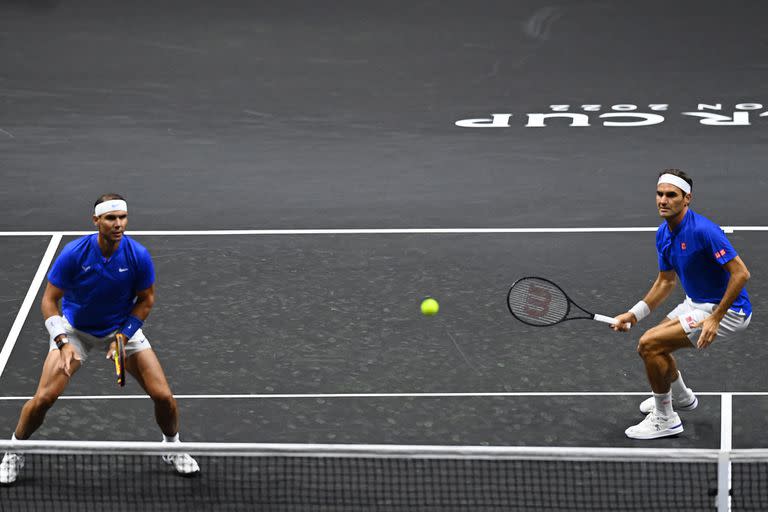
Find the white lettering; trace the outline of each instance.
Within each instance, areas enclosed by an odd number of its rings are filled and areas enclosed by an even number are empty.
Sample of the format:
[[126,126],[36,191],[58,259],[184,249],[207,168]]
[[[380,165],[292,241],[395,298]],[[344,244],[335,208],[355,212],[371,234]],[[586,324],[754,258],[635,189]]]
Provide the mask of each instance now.
[[599,116],[601,118],[633,118],[641,120],[629,121],[604,121],[603,126],[619,126],[623,127],[638,126],[648,126],[662,123],[665,119],[664,117],[658,114],[640,113],[606,113]]
[[[541,128],[553,126],[588,127],[601,124],[606,127],[634,127],[655,125],[665,122],[665,116],[658,113],[669,111],[671,105],[666,103],[636,104],[553,104],[549,105],[550,112],[527,113],[527,122],[524,127]],[[742,102],[729,105],[721,103],[697,103],[697,111],[679,112],[684,116],[696,117],[703,126],[748,126],[752,124],[750,117],[755,110],[754,117],[768,117],[768,104],[753,102]],[[462,119],[454,122],[456,126],[470,128],[510,128],[513,116],[524,114],[501,113],[491,113],[485,118]],[[598,113],[607,109],[611,111],[603,114]]]
[[748,112],[735,112],[732,118],[724,115],[701,112],[684,112],[681,114],[701,118],[699,122],[701,124],[713,126],[746,126],[750,125]]
[[545,119],[554,118],[570,118],[571,122],[570,127],[586,127],[590,126],[589,122],[589,118],[586,114],[570,113],[556,113],[552,114],[530,113],[528,115],[528,122],[525,127],[534,127],[538,128],[546,126]]
[[467,119],[456,121],[455,125],[460,127],[477,128],[505,128],[510,126],[509,121],[513,114],[500,114],[493,113],[491,119]]

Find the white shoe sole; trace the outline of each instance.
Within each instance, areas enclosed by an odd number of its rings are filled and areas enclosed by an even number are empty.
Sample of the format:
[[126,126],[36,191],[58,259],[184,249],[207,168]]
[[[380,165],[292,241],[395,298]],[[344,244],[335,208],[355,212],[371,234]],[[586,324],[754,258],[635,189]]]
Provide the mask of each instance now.
[[660,431],[639,434],[629,431],[633,428],[631,427],[625,430],[625,435],[631,439],[647,440],[677,435],[685,431],[681,422],[674,426]]

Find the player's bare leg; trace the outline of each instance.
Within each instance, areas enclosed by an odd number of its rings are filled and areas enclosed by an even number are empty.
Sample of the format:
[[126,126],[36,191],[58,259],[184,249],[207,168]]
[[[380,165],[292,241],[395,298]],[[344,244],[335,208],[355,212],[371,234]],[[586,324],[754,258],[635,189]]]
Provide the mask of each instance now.
[[652,389],[657,394],[666,393],[670,390],[671,384],[678,376],[678,368],[672,352],[680,349],[693,347],[687,335],[676,319],[668,320],[650,329],[642,335],[639,341],[637,350],[644,362],[648,379]]
[[[161,365],[155,353],[151,348],[135,353],[126,360],[126,369],[137,381],[154,402],[155,418],[164,435],[163,442],[179,442],[179,423],[177,403],[172,393]],[[200,470],[196,461],[186,453],[175,453],[163,456],[163,460],[174,467],[177,473],[184,476],[191,476],[199,474]]]
[[151,348],[136,353],[126,359],[126,369],[137,381],[154,402],[155,419],[163,434],[170,437],[178,434],[179,424],[177,404],[169,386],[164,371],[155,353]]
[[[677,367],[674,357],[672,360],[675,365],[675,371],[671,372],[673,381],[671,382],[672,394],[672,399],[675,410],[689,411],[698,407],[698,400],[692,390],[686,386],[681,373]],[[655,409],[655,397],[651,396],[640,404],[640,413],[647,414]],[[655,328],[674,326],[680,324],[677,318],[671,319],[667,318]]]
[[70,376],[66,375],[59,365],[61,357],[59,350],[52,350],[48,354],[44,363],[40,380],[35,394],[32,399],[26,402],[22,409],[15,433],[17,439],[28,439],[42,424],[48,411],[69,384],[71,376],[80,368],[81,364],[79,360],[73,360],[70,367]]
[[[53,405],[69,383],[71,377],[81,366],[80,360],[72,359],[69,368],[69,376],[65,373],[61,366],[61,354],[59,350],[52,350],[46,357],[37,390],[33,398],[26,402],[22,409],[13,437],[20,440],[28,439],[43,423],[47,412]],[[3,456],[0,466],[0,484],[6,485],[12,484],[16,481],[25,461],[22,454],[7,452]]]
[[684,348],[692,348],[692,344],[678,321],[667,319],[642,335],[638,344],[638,352],[644,362],[648,379],[654,392],[654,406],[643,421],[626,429],[625,433],[628,437],[636,439],[651,439],[673,435],[683,432],[683,425],[677,413],[673,410],[671,389],[673,381],[680,380],[677,365],[672,352]]

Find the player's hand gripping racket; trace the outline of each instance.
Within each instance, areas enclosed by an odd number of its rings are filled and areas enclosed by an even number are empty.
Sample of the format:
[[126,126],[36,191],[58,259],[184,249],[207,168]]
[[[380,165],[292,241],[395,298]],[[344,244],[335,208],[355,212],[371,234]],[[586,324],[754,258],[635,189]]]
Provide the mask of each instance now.
[[[512,315],[523,323],[538,327],[551,326],[568,320],[581,319],[589,319],[613,325],[617,323],[615,318],[589,312],[575,303],[558,285],[546,279],[537,277],[524,277],[516,281],[511,287],[508,293],[508,307]],[[625,327],[630,328],[632,324],[626,323]]]
[[118,385],[122,387],[125,386],[125,362],[126,358],[125,345],[127,341],[125,334],[120,333],[115,334],[115,351],[113,359],[114,359],[116,376]]

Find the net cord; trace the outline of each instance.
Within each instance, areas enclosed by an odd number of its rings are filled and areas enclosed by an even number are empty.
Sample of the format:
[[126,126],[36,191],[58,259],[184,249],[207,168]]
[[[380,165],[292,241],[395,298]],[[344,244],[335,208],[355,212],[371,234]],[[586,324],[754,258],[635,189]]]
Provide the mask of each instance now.
[[[6,441],[0,441],[0,452],[8,451],[22,453],[69,454],[101,453],[154,455],[172,453],[186,453],[215,456],[277,456],[300,457],[454,459],[549,460],[582,461],[594,460],[668,462],[717,462],[722,452],[716,449],[683,449],[645,448],[506,446],[492,447],[474,446],[360,444],[301,444],[279,443],[216,443],[184,442],[178,443],[103,441]],[[739,460],[768,460],[768,450],[735,450],[728,455],[738,457],[741,452],[749,452]]]

